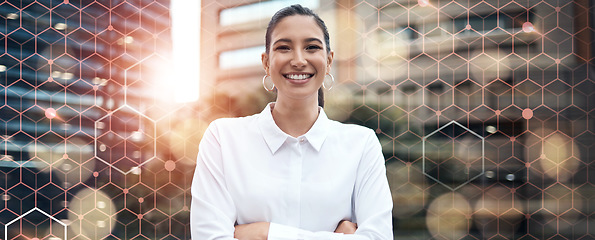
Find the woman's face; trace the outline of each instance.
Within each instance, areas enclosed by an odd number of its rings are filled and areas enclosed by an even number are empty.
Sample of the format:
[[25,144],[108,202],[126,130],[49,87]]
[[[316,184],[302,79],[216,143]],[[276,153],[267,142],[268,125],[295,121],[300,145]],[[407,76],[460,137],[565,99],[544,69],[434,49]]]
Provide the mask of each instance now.
[[278,92],[277,98],[288,98],[296,100],[311,98],[317,98],[317,91],[321,86],[326,74],[330,72],[330,68],[333,57],[333,53],[327,54],[323,33],[312,16],[294,15],[283,18],[272,31],[269,53],[262,53],[262,59],[263,65],[268,75],[270,75]]

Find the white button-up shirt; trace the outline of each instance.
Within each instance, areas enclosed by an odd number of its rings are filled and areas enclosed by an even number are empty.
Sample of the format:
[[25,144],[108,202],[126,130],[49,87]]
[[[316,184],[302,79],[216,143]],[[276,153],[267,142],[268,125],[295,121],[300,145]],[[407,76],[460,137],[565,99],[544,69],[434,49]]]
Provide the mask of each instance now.
[[[365,127],[329,120],[321,108],[317,120],[307,133],[295,138],[283,132],[273,121],[270,103],[260,114],[239,118],[218,119],[212,122],[201,140],[195,173],[192,184],[191,225],[192,238],[197,240],[216,239],[234,239],[234,225],[258,222],[271,222],[267,239],[393,239],[392,228],[392,200],[386,176],[385,163],[379,142],[373,131]],[[341,220],[349,220],[359,225],[355,234],[341,234],[333,233]]]

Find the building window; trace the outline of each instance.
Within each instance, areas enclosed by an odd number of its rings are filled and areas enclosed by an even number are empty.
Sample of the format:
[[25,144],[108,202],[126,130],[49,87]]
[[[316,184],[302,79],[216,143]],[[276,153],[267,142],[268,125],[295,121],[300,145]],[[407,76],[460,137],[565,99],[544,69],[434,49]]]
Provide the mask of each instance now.
[[219,58],[219,69],[231,69],[245,67],[256,66],[261,64],[261,59],[257,56],[259,56],[263,53],[265,49],[264,44],[259,46],[239,49],[227,51],[220,53]]
[[300,4],[313,10],[319,8],[319,0],[270,0],[272,1],[267,1],[250,4],[223,10],[220,12],[219,23],[222,26],[227,26],[245,23],[259,20],[270,17],[278,10],[286,6],[294,4]]

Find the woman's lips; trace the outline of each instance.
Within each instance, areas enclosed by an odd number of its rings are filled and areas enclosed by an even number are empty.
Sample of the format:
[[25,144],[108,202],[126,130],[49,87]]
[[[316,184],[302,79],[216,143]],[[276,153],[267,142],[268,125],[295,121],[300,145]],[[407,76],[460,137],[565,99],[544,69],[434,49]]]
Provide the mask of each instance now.
[[283,74],[286,80],[294,84],[303,84],[308,82],[314,75],[314,74],[303,73],[299,73],[297,74]]

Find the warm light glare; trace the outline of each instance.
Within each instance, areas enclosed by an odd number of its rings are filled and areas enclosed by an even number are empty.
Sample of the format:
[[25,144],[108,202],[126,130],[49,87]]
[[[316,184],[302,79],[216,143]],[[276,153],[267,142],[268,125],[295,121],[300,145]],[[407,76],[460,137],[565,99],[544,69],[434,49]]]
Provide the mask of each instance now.
[[522,26],[523,31],[528,33],[530,32],[534,32],[535,30],[533,24],[530,22],[525,22]]
[[418,4],[422,7],[425,7],[429,5],[429,0],[418,0]]
[[45,115],[48,119],[52,119],[56,117],[57,115],[56,110],[53,108],[49,108],[45,110]]
[[[201,1],[171,0],[172,34],[174,63],[173,80],[171,86],[176,86],[173,90],[176,102],[192,102],[198,100],[199,94],[199,82],[200,64],[199,60],[200,52],[200,11]],[[162,71],[171,71],[171,69],[162,69]]]
[[175,125],[172,130],[168,134],[169,146],[173,154],[177,159],[181,159],[188,162],[193,164],[198,154],[198,144],[202,138],[202,136],[206,130],[208,126],[208,122],[198,119],[192,118]]

